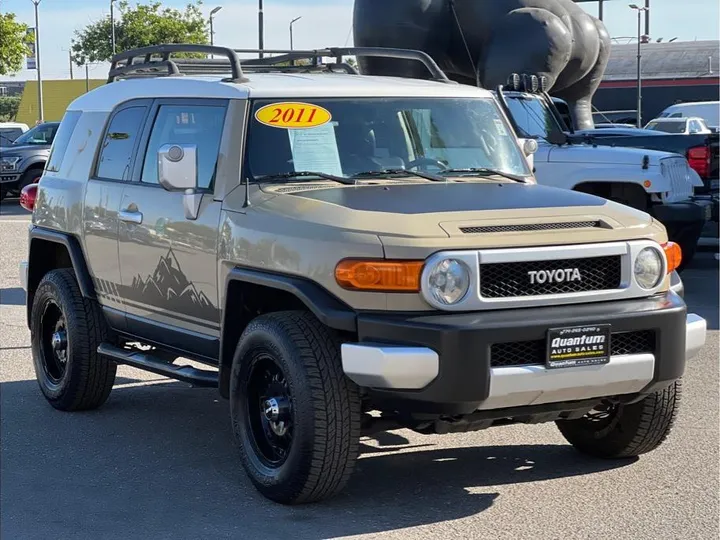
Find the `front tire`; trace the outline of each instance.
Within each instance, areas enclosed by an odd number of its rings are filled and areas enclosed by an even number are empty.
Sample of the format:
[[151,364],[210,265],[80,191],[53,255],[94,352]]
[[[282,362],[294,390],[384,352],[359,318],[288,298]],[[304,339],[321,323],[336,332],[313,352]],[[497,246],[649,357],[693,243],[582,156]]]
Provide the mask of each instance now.
[[107,400],[114,383],[116,372],[116,364],[99,355],[96,348],[108,337],[106,323],[96,303],[82,296],[74,274],[70,269],[58,269],[50,272],[43,277],[35,293],[31,313],[31,340],[34,365],[37,381],[44,396],[54,408],[65,411],[91,410],[100,406]]
[[308,312],[278,312],[260,316],[250,323],[239,340],[232,366],[230,397],[231,419],[243,466],[255,486],[265,497],[282,504],[294,504],[318,501],[338,493],[346,484],[353,470],[359,451],[361,411],[358,389],[343,373],[340,355],[340,344],[336,335]]
[[670,433],[678,412],[681,395],[682,381],[678,380],[663,390],[653,393],[637,403],[611,405],[595,410],[576,420],[560,420],[555,423],[566,440],[582,453],[602,458],[623,458],[634,457],[652,451],[662,444]]

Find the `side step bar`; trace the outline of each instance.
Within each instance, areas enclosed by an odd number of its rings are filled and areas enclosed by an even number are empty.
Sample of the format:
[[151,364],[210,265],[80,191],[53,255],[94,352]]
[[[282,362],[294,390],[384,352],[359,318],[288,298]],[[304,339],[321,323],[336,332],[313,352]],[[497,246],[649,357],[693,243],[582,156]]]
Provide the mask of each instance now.
[[217,371],[200,370],[191,366],[178,366],[164,361],[152,355],[137,351],[130,351],[104,342],[97,349],[99,354],[110,358],[117,363],[126,365],[191,384],[198,387],[218,387],[219,376]]

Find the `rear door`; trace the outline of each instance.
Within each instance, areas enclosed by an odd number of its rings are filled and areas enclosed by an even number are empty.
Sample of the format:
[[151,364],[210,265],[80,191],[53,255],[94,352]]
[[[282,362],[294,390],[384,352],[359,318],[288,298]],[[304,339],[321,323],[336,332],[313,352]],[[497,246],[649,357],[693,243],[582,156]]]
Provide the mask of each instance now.
[[[220,331],[220,310],[218,306],[217,259],[218,230],[222,203],[213,198],[217,163],[227,108],[226,101],[205,99],[169,99],[154,101],[131,182],[125,185],[120,204],[119,253],[122,296],[125,302],[128,331],[146,341],[174,344],[177,348],[212,360],[217,357]],[[183,193],[166,191],[158,182],[157,155],[159,147],[172,143],[197,145],[199,189],[203,196],[197,219],[188,219],[185,213]]]
[[119,290],[121,283],[118,256],[118,223],[120,202],[125,184],[130,181],[132,168],[144,125],[152,100],[133,100],[121,106],[111,113],[102,140],[92,175],[87,184],[82,222],[86,257],[95,281],[96,293],[115,329],[125,329],[124,307]]

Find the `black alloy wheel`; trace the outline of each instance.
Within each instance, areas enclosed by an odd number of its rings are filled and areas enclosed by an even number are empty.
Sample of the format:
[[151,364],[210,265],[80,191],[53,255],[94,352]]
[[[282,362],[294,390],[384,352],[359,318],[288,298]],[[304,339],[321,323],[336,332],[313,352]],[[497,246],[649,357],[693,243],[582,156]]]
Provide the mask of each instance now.
[[277,362],[269,351],[259,350],[253,352],[249,376],[245,383],[243,391],[246,401],[247,422],[250,427],[251,439],[254,450],[265,466],[269,468],[277,468],[285,462],[292,446],[293,438],[293,413],[291,393],[285,375]]
[[40,362],[47,377],[51,383],[57,386],[61,384],[67,370],[68,354],[68,339],[66,319],[60,307],[54,300],[48,299],[44,307],[41,323],[41,355]]

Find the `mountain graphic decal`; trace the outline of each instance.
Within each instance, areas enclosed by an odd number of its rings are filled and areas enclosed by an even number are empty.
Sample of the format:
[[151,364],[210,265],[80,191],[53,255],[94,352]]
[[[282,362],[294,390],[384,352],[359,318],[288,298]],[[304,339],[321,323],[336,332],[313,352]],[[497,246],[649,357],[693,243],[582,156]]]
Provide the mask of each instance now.
[[186,315],[215,322],[219,320],[219,311],[206,294],[199,290],[190,282],[182,271],[175,255],[171,248],[167,254],[160,259],[154,273],[144,278],[140,275],[135,276],[130,287],[124,291],[124,296],[132,301]]

